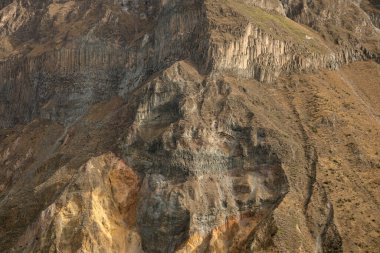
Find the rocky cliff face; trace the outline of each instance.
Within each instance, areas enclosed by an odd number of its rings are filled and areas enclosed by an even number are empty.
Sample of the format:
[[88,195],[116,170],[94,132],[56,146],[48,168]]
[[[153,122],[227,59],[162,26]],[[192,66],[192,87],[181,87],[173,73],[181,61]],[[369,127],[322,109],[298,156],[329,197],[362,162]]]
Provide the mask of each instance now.
[[0,234],[0,252],[318,252],[375,252],[379,247],[379,175],[380,102],[379,32],[377,21],[378,6],[372,1],[210,1],[206,0],[178,1],[35,1],[13,0],[0,4]]

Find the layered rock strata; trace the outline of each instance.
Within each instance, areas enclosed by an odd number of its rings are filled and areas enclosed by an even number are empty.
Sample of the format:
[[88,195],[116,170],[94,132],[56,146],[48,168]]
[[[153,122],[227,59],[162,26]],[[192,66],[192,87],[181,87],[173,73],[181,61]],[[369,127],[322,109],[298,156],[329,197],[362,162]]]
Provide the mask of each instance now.
[[[145,7],[137,4],[119,3],[115,6],[110,3],[89,3],[80,5],[74,2],[56,3],[46,6],[47,11],[39,21],[15,16],[20,24],[14,28],[8,24],[14,21],[10,15],[5,15],[14,9],[14,15],[21,9],[27,16],[29,10],[35,10],[36,6],[30,6],[22,1],[13,3],[2,9],[4,19],[2,35],[7,35],[4,40],[11,38],[30,26],[37,30],[44,28],[43,24],[53,22],[51,25],[58,28],[60,23],[68,19],[81,30],[87,32],[87,36],[69,40],[71,36],[79,37],[61,28],[52,39],[57,46],[68,45],[58,49],[50,46],[41,47],[38,36],[36,44],[30,49],[18,49],[25,53],[12,56],[0,64],[0,72],[2,76],[1,95],[2,126],[8,127],[18,123],[26,122],[36,116],[53,119],[63,123],[70,123],[87,109],[89,104],[106,99],[116,94],[126,97],[128,92],[152,74],[163,69],[178,60],[189,58],[196,62],[206,71],[226,71],[265,82],[273,82],[281,73],[326,68],[336,68],[342,64],[357,60],[377,57],[376,50],[367,48],[344,47],[336,48],[323,41],[318,34],[276,13],[269,14],[257,7],[251,6],[238,1],[234,3],[193,1],[184,3],[173,1],[159,3],[153,2]],[[104,15],[94,28],[73,14],[87,7],[90,16]],[[120,42],[118,46],[103,40],[109,36],[117,36]],[[121,34],[119,29],[121,20],[125,20],[125,30],[131,37]],[[29,40],[34,34],[24,33],[20,40]],[[103,30],[110,28],[114,35],[103,34]],[[228,22],[223,22],[226,12],[230,17]],[[56,9],[69,9],[57,15]],[[370,30],[371,36],[378,35],[377,30]],[[143,13],[147,18],[139,18]],[[16,103],[21,97],[22,103]],[[39,36],[46,36],[41,31]],[[122,10],[115,11],[116,6]],[[131,18],[138,19],[132,22]]]
[[[379,161],[380,105],[378,101],[380,71],[378,62],[380,33],[364,4],[356,1],[200,1],[31,1],[13,0],[0,5],[0,243],[0,252],[336,252],[375,252],[379,247]],[[371,10],[377,7],[370,1],[366,1]]]

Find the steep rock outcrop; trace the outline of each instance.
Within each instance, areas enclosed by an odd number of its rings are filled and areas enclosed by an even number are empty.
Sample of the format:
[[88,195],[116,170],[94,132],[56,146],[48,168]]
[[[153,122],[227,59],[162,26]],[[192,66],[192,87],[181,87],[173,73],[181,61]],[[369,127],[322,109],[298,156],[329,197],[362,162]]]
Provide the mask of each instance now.
[[[289,250],[297,248],[307,252],[342,250],[342,241],[347,242],[347,231],[341,236],[334,219],[333,203],[329,195],[334,193],[319,181],[320,170],[324,170],[324,156],[318,157],[319,149],[303,120],[304,114],[291,98],[289,108],[282,103],[281,89],[274,91],[252,81],[240,81],[230,76],[203,77],[189,62],[179,62],[131,92],[127,102],[120,98],[96,105],[82,118],[67,129],[47,121],[36,121],[7,133],[1,144],[1,159],[5,166],[2,171],[0,213],[2,224],[0,247],[5,250],[37,252],[51,250],[59,250],[91,252],[100,249],[110,252],[129,250],[136,252],[186,252],[190,251],[213,252],[249,252],[257,250]],[[104,154],[107,150],[114,150],[118,155]],[[338,217],[343,214],[339,208]]]
[[[374,43],[368,43],[372,40],[379,40],[379,32],[373,27],[367,26],[370,22],[364,11],[358,9],[356,5],[345,3],[345,7],[338,7],[344,9],[353,8],[359,14],[357,18],[362,20],[354,23],[362,23],[362,28],[354,31],[352,27],[345,31],[333,33],[332,37],[324,37],[325,41],[314,31],[291,21],[283,16],[274,13],[270,14],[256,7],[251,7],[241,1],[228,1],[208,4],[209,14],[212,29],[210,57],[214,63],[213,67],[218,71],[226,71],[264,82],[273,82],[280,74],[293,73],[299,71],[307,71],[325,68],[335,69],[343,64],[359,60],[378,57],[378,48],[373,48]],[[315,15],[305,7],[305,14],[288,14],[294,19],[309,26],[321,33],[319,26],[312,23],[306,23],[309,18],[303,17],[308,14]],[[309,19],[316,23],[337,25],[337,21],[332,19],[315,17]],[[342,37],[350,35],[360,38],[357,42],[349,41]],[[319,10],[326,8],[330,10],[338,8],[329,5],[324,7],[314,7]],[[225,22],[223,17],[228,12],[229,22]],[[333,43],[339,43],[340,47],[334,46]],[[364,34],[370,34],[372,38],[368,38]],[[236,25],[239,28],[236,33]],[[367,43],[372,47],[366,47]]]
[[[55,251],[78,252],[76,251],[89,252],[100,251],[123,252],[131,251],[136,252],[141,248],[140,241],[134,226],[133,215],[133,207],[136,203],[136,197],[139,181],[135,173],[120,160],[112,154],[107,154],[91,159],[79,168],[74,180],[69,181],[57,199],[41,212],[39,216],[20,237],[15,245],[13,250],[28,252]],[[64,180],[63,174],[68,171],[64,167],[58,169],[49,180],[36,187],[36,194],[41,194],[58,182]]]
[[[337,70],[344,64],[360,60],[377,59],[379,33],[363,10],[353,1],[201,1],[33,1],[8,1],[0,10],[1,57],[0,70],[0,229],[0,252],[46,252],[55,251],[76,252],[252,252],[261,251],[310,252],[375,251],[378,247],[378,179],[378,132],[377,81],[380,77],[378,63],[370,62],[348,66],[346,70]],[[342,14],[334,15],[333,8],[342,8]],[[365,237],[357,238],[358,229]]]
[[[132,41],[127,47],[104,41],[104,38],[96,38],[96,30],[104,26],[119,25],[113,23],[114,19],[127,19],[136,15],[139,9],[131,14],[118,11],[112,15],[112,5],[88,4],[80,8],[87,8],[90,13],[96,8],[103,8],[106,16],[109,11],[112,17],[105,16],[97,27],[93,28],[87,32],[87,39],[81,38],[71,41],[69,46],[55,50],[51,49],[36,55],[33,49],[29,54],[14,56],[1,63],[0,70],[2,77],[0,88],[0,94],[2,98],[1,113],[1,123],[4,128],[19,123],[26,122],[37,116],[52,119],[67,124],[71,123],[94,103],[111,97],[118,94],[125,96],[128,92],[150,75],[177,60],[189,57],[191,41],[195,35],[200,36],[200,32],[195,33],[202,15],[199,2],[180,2],[170,1],[162,4],[159,10],[156,10],[155,18],[159,20],[153,31],[146,28],[145,32],[141,31],[143,24],[127,22],[127,31],[132,30],[136,25],[140,31],[127,40]],[[27,24],[36,22],[22,20]],[[24,102],[16,103],[20,98]],[[4,14],[10,10],[3,9]],[[82,21],[73,20],[75,24]],[[86,31],[86,26],[80,28]],[[7,28],[6,24],[2,28]],[[171,14],[176,11],[175,15]]]
[[[288,188],[280,160],[268,145],[255,142],[255,129],[251,124],[254,113],[247,108],[244,115],[236,109],[243,105],[230,96],[231,86],[222,80],[204,80],[191,65],[182,62],[176,64],[164,72],[162,76],[147,83],[132,95],[139,98],[134,124],[131,127],[123,147],[125,157],[132,167],[146,175],[143,184],[138,212],[138,222],[144,247],[148,252],[171,252],[179,248],[187,239],[195,234],[207,243],[209,233],[216,227],[223,226],[228,219],[236,219],[239,237],[229,239],[232,241],[224,246],[224,250],[231,251],[253,247],[250,235],[256,228],[255,224],[260,224],[270,218],[270,213],[280,202]],[[244,221],[254,220],[249,226],[243,227]],[[200,88],[204,90],[200,96],[196,95]],[[214,104],[219,104],[218,108],[212,108]]]
[[[260,2],[201,1],[155,1],[145,4],[134,2],[80,2],[46,3],[42,2],[30,4],[24,1],[15,1],[1,10],[2,20],[0,31],[4,37],[2,48],[8,58],[0,64],[1,81],[0,88],[1,106],[1,126],[7,127],[26,122],[37,116],[52,119],[67,124],[71,123],[88,109],[90,105],[117,94],[126,97],[129,91],[136,87],[154,73],[161,70],[179,60],[191,59],[202,67],[203,72],[224,71],[265,82],[272,82],[281,74],[325,68],[336,68],[345,63],[377,56],[376,49],[367,47],[365,43],[367,36],[356,36],[363,42],[360,48],[349,46],[357,42],[330,38],[328,40],[343,44],[338,48],[321,39],[318,34],[276,13],[269,14],[254,5],[263,6]],[[368,40],[379,38],[379,32],[366,27],[365,17],[358,15],[363,18],[363,27],[354,34],[372,34]],[[305,22],[310,19],[294,15],[294,20],[300,20],[318,30],[318,26]],[[324,24],[331,21],[312,17],[312,20]],[[21,47],[25,41],[35,41],[28,47]],[[227,23],[223,21],[226,14],[230,17]],[[94,26],[88,20],[98,19]],[[83,17],[79,16],[80,11],[88,13]],[[46,30],[54,32],[47,35]],[[269,6],[281,6],[273,3]],[[116,42],[110,38],[116,38]]]

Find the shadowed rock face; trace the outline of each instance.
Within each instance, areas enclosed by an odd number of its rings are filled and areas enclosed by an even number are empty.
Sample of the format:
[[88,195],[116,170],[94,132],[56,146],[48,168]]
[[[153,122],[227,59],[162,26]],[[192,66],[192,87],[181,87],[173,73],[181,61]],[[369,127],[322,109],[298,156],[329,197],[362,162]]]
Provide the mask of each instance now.
[[[370,58],[377,58],[378,46],[378,31],[369,25],[371,21],[363,10],[350,2],[332,6],[322,2],[303,9],[299,14],[288,14],[294,19],[319,31],[326,40],[322,40],[320,35],[294,22],[275,12],[270,14],[257,7],[266,7],[259,1],[150,1],[146,3],[103,1],[67,1],[50,3],[46,2],[31,3],[24,1],[15,1],[1,9],[2,23],[0,31],[3,37],[0,47],[4,61],[0,62],[1,83],[0,87],[1,107],[1,126],[10,127],[19,123],[26,123],[36,116],[69,124],[88,110],[90,105],[117,95],[127,97],[129,91],[148,79],[154,73],[165,69],[178,60],[191,59],[200,66],[201,72],[224,72],[265,82],[274,81],[281,73],[326,68],[334,69],[345,63]],[[328,11],[335,8],[347,10],[354,19],[346,21],[344,16],[331,15]],[[325,13],[326,18],[320,18],[316,10]],[[363,27],[354,30],[354,26],[360,23]],[[351,27],[338,27],[341,22]],[[273,1],[272,5],[281,6],[280,2]],[[323,28],[329,23],[328,30]],[[291,11],[297,7],[288,7]],[[85,12],[87,16],[79,15]]]
[[379,248],[378,235],[379,171],[380,105],[378,101],[380,70],[378,63],[380,34],[376,22],[376,4],[370,1],[231,1],[123,1],[14,1],[0,3],[0,252],[303,252],[375,251]]
[[[192,233],[201,233],[204,237],[215,228],[223,225],[227,219],[245,216],[255,219],[258,224],[263,219],[260,215],[271,212],[279,203],[286,193],[288,186],[280,160],[270,147],[256,140],[256,130],[253,122],[254,112],[248,108],[243,112],[237,109],[244,105],[233,97],[231,85],[223,80],[205,80],[191,65],[181,62],[166,70],[163,75],[149,82],[134,94],[140,99],[133,127],[126,139],[123,153],[133,168],[146,175],[142,185],[137,224],[140,231],[144,248],[152,252],[171,252],[177,249],[188,240]],[[245,242],[226,245],[226,250],[246,247]],[[251,227],[246,236],[255,228]],[[204,91],[199,94],[199,89]]]
[[[0,92],[2,106],[1,125],[7,127],[28,121],[35,116],[55,120],[65,124],[71,123],[88,109],[90,105],[116,95],[127,96],[128,92],[155,72],[163,69],[178,60],[189,57],[191,37],[194,37],[202,15],[200,5],[197,1],[185,3],[151,1],[148,5],[133,4],[127,12],[121,4],[114,5],[112,1],[85,1],[81,2],[67,1],[68,2],[47,4],[40,8],[21,2],[15,2],[1,10],[6,21],[0,29],[14,49],[10,45],[10,53],[6,54],[6,44],[4,50],[8,60],[0,63],[0,71],[2,76]],[[20,27],[10,28],[8,23],[16,22],[12,19],[19,11],[23,11],[28,15],[38,12],[32,17],[39,20],[20,20]],[[17,48],[27,44],[16,44],[15,38],[22,41],[37,41],[28,48]],[[31,26],[39,32],[33,33],[29,27],[22,37],[16,36],[23,26]],[[52,27],[53,33],[48,36],[42,33],[46,33],[48,28],[42,25],[47,21]],[[88,13],[89,17],[83,17],[77,13]],[[20,96],[24,99],[22,103],[16,102]],[[143,13],[148,18],[139,18]]]

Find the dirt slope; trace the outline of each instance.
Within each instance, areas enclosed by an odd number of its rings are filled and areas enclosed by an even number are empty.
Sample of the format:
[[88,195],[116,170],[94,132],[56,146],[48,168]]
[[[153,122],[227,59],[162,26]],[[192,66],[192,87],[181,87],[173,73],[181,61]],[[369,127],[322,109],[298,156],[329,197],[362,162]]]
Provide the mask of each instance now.
[[378,4],[374,1],[263,1],[257,0],[128,1],[38,1],[12,0],[0,4],[0,252],[285,252],[378,252],[380,231],[380,33],[378,27]]

